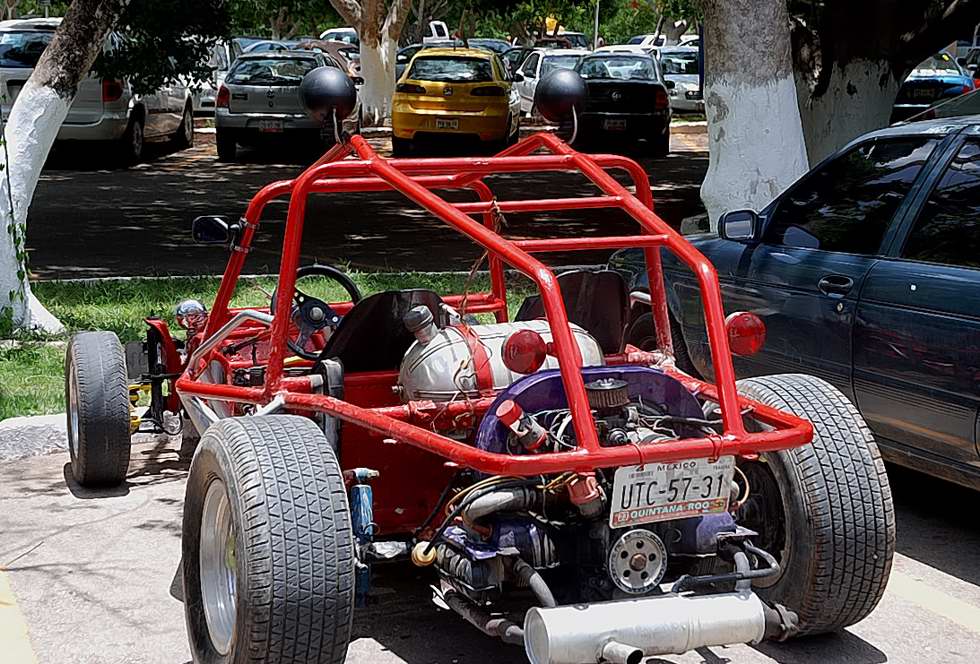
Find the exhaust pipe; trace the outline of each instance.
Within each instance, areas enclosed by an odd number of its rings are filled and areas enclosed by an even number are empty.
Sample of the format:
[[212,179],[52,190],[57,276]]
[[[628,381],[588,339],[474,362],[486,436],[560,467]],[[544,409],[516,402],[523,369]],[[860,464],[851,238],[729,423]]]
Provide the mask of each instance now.
[[526,653],[532,664],[578,664],[607,661],[617,664],[638,664],[644,657],[683,653],[700,647],[761,642],[767,635],[767,615],[773,612],[750,589],[735,592],[707,595],[681,595],[673,593],[648,598],[545,608],[534,607],[527,612],[524,625],[524,642]]

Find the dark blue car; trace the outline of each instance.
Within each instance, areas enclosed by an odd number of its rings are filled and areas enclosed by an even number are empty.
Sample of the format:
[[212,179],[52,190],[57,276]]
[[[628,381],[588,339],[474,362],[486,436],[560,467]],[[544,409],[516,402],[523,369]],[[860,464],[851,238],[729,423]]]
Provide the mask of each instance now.
[[928,58],[912,70],[898,91],[891,118],[892,123],[912,118],[936,104],[974,90],[973,74],[964,68],[947,53],[939,53]]
[[[851,398],[873,431],[886,459],[980,489],[980,158],[980,115],[900,125],[865,135],[818,165],[760,212],[734,211],[721,216],[718,235],[688,236],[695,246],[717,267],[726,311],[748,310],[763,318],[768,331],[765,346],[756,356],[734,358],[738,377],[791,372],[812,374],[827,379]],[[698,285],[691,272],[665,252],[664,267],[678,364],[690,372],[712,376]],[[610,267],[629,274],[640,299],[647,286],[640,251],[626,249],[612,256]],[[651,317],[637,304],[628,341],[644,347],[653,343]]]

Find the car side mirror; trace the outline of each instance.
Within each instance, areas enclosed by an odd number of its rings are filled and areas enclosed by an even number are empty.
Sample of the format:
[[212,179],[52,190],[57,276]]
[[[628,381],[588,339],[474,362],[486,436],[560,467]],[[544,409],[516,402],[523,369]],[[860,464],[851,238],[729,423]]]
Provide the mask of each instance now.
[[523,74],[519,72],[515,72],[513,75],[513,80],[516,82],[521,82],[525,80],[525,78]]
[[742,242],[748,242],[756,239],[759,231],[760,222],[758,214],[752,210],[737,210],[723,213],[719,220],[719,234],[721,238]]
[[352,76],[351,78],[352,82],[356,85],[363,85],[364,83],[364,78],[360,76]]
[[228,224],[221,216],[208,215],[195,218],[192,223],[192,236],[194,241],[201,244],[218,244],[230,246],[236,242],[241,229],[238,224]]
[[667,89],[674,89],[676,85],[675,81],[670,80],[666,80],[665,79],[664,84]]

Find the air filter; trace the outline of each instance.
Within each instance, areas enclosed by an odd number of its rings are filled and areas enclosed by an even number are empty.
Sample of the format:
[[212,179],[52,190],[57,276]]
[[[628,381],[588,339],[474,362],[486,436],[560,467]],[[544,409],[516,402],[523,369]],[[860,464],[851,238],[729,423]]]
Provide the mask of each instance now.
[[595,411],[613,411],[621,409],[629,403],[628,384],[622,380],[611,378],[604,378],[587,383],[585,386],[590,406]]

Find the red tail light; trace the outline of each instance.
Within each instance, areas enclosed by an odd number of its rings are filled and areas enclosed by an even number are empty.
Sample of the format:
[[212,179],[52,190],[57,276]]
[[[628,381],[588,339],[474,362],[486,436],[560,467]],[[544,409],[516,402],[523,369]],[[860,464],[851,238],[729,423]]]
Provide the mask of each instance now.
[[121,81],[112,79],[102,79],[102,102],[113,102],[117,101],[122,97],[124,89],[123,83]]
[[426,94],[426,89],[420,85],[408,83],[401,83],[396,86],[396,92],[411,94]]
[[974,81],[974,88],[976,89],[980,89],[980,78],[975,78]]
[[667,91],[661,88],[657,88],[655,95],[655,110],[663,110],[669,107],[669,99]]
[[503,346],[502,357],[503,362],[507,368],[516,373],[523,374],[533,373],[541,367],[547,357],[548,351],[547,344],[540,334],[532,330],[519,330],[508,337]]
[[474,88],[471,93],[474,96],[504,96],[506,91],[502,87],[496,86],[484,86],[482,87]]
[[976,88],[975,87],[974,85],[964,85],[962,89],[962,91],[964,94],[972,91]]
[[225,85],[221,85],[218,91],[215,104],[217,108],[228,108],[230,101],[230,91]]
[[764,322],[755,314],[747,312],[735,312],[726,317],[726,327],[730,348],[733,353],[744,356],[750,356],[759,352],[763,347],[766,336],[766,330]]

